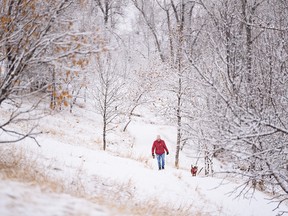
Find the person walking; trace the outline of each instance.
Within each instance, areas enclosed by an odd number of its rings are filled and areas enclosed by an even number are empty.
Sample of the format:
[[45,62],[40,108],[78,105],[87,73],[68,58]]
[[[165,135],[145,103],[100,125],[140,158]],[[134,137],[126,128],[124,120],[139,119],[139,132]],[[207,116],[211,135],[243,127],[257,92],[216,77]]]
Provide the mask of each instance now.
[[155,157],[155,152],[157,158],[158,164],[159,171],[160,170],[165,168],[165,150],[167,155],[169,154],[168,148],[167,148],[165,143],[164,140],[161,139],[160,135],[157,135],[157,139],[153,142],[152,149],[152,154],[153,160]]

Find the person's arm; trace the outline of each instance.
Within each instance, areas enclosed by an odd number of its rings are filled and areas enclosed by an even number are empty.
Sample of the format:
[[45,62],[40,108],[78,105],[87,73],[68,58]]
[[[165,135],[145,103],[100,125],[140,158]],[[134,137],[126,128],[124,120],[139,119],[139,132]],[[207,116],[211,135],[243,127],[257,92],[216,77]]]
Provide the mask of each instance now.
[[169,151],[165,143],[165,141],[163,141],[164,147],[165,150],[167,155],[169,154]]
[[153,142],[152,149],[152,156],[154,159],[155,155],[154,153],[155,149],[155,142]]

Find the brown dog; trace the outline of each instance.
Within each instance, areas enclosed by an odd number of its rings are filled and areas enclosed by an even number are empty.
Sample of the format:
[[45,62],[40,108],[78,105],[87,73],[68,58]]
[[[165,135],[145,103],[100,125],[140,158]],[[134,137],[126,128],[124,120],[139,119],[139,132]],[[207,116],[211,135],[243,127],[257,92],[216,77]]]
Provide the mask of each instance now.
[[198,167],[196,166],[191,165],[191,172],[192,176],[196,176],[198,169]]

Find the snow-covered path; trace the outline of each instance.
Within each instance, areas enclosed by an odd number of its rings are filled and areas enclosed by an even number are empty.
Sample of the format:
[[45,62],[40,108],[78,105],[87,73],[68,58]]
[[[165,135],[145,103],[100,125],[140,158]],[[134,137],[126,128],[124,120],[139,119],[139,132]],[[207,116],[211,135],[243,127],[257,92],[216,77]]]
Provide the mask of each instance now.
[[[70,195],[48,191],[44,191],[37,186],[5,180],[0,180],[0,215],[44,215],[154,215],[148,208],[163,208],[166,213],[172,209],[181,211],[183,215],[259,216],[268,216],[275,215],[281,211],[288,211],[287,207],[283,205],[275,211],[276,203],[269,204],[268,195],[256,191],[253,199],[244,199],[242,195],[236,199],[235,195],[229,196],[230,192],[240,185],[214,177],[207,177],[201,176],[192,177],[189,171],[189,164],[182,163],[182,168],[177,170],[173,166],[175,142],[174,128],[168,125],[151,123],[146,123],[140,119],[131,123],[125,138],[130,137],[133,148],[126,148],[131,145],[122,144],[124,138],[113,145],[108,145],[108,151],[104,152],[97,140],[97,133],[93,133],[97,127],[96,117],[91,117],[90,113],[83,116],[78,115],[68,117],[59,115],[47,117],[44,129],[47,133],[38,138],[42,145],[41,149],[27,140],[21,144],[21,148],[28,158],[32,158],[46,168],[42,172],[50,178],[55,179],[66,188],[65,192],[69,194],[69,188],[81,190],[81,195],[76,198]],[[170,155],[166,157],[167,165],[165,170],[158,171],[156,161],[151,158],[151,145],[157,134],[161,135],[165,140],[170,151]],[[120,132],[114,133],[113,141],[122,136]],[[143,209],[136,213],[133,209]]]

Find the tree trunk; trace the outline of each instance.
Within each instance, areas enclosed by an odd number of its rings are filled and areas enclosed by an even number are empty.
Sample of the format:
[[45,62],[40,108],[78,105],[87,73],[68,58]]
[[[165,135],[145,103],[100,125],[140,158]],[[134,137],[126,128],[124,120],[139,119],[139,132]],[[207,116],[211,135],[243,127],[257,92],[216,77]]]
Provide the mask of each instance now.
[[177,14],[175,5],[173,4],[174,9],[176,18],[178,25],[178,38],[177,57],[176,62],[178,73],[178,82],[177,103],[177,108],[176,112],[177,122],[177,139],[176,148],[175,163],[175,167],[179,169],[179,158],[181,142],[182,128],[182,121],[181,117],[182,113],[181,114],[182,94],[182,73],[183,73],[182,69],[183,47],[183,40],[184,20],[184,11],[185,5],[182,0],[181,2],[180,15],[180,20]]
[[52,88],[51,92],[50,103],[50,108],[54,110],[56,106],[56,79],[55,68],[53,68],[52,71],[52,84],[51,88]]
[[104,114],[103,121],[103,132],[102,136],[103,142],[103,149],[105,152],[106,148],[106,131],[107,133],[106,128],[107,130],[106,125],[106,119]]
[[181,91],[182,91],[181,87],[181,83],[182,81],[180,76],[179,81],[179,89],[178,96],[177,101],[178,99],[177,112],[177,138],[176,149],[175,162],[175,166],[178,170],[179,166],[179,156],[180,152],[181,138],[181,106]]

